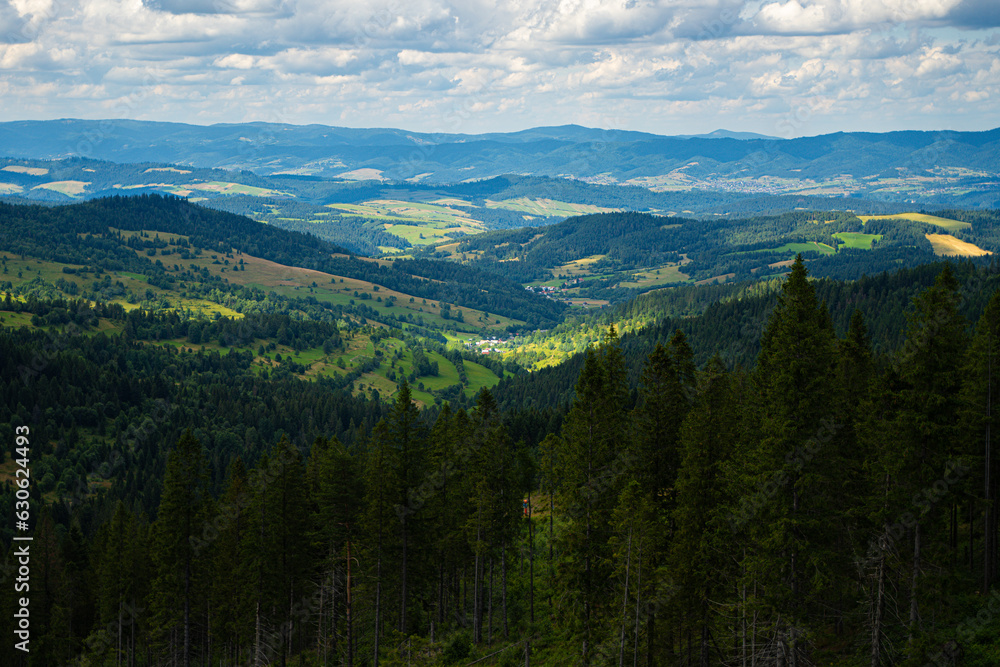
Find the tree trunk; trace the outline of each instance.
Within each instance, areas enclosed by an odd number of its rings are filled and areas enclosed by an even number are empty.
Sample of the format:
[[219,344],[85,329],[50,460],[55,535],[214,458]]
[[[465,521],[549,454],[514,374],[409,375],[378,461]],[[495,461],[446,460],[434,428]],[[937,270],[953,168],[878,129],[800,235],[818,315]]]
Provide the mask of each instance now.
[[477,547],[475,561],[473,605],[474,603],[473,616],[473,642],[478,645],[482,642],[482,609],[480,589],[481,589],[481,563],[482,559],[479,545],[481,538],[481,526],[477,526]]
[[747,629],[746,606],[746,584],[743,583],[740,590],[741,596],[741,609],[740,613],[741,623],[741,667],[746,667],[747,663]]
[[553,590],[555,578],[554,569],[553,548],[553,532],[554,510],[554,489],[549,488],[549,536],[548,541],[549,551],[548,556],[549,564],[549,578],[550,582],[549,587],[550,593],[548,599],[548,604],[551,610],[553,602],[551,591]]
[[291,656],[294,627],[294,616],[293,612],[294,602],[294,596],[293,587],[289,585],[289,596],[288,600],[289,604],[289,611],[288,620],[283,631],[284,646],[282,647],[280,667],[285,667],[287,663],[287,658]]
[[975,559],[974,552],[975,530],[975,522],[974,518],[975,512],[975,498],[971,497],[969,500],[969,546],[968,565],[970,573],[974,575],[974,565]]
[[709,640],[708,635],[707,612],[703,614],[701,633],[700,650],[700,667],[708,667],[709,653]]
[[884,549],[886,545],[881,545],[877,568],[877,582],[876,597],[873,607],[871,653],[871,667],[880,667],[881,661],[882,626],[884,610],[885,588],[885,558]]
[[254,661],[255,667],[259,667],[262,665],[261,644],[261,635],[262,629],[261,625],[262,621],[261,616],[261,601],[259,597],[257,598],[255,610],[255,638]]
[[789,663],[790,667],[798,667],[798,652],[799,648],[798,644],[797,629],[794,627],[789,627]]
[[914,527],[913,571],[912,572],[909,621],[909,642],[912,643],[915,637],[919,620],[918,593],[918,584],[921,566],[921,525],[918,520]]
[[[535,621],[534,608],[534,560],[533,523],[531,497],[529,489],[528,496],[528,516],[529,538],[529,597],[530,621],[533,627]],[[527,660],[527,652],[526,654],[526,662]]]
[[408,533],[405,516],[402,520],[402,560],[401,583],[401,603],[399,627],[399,632],[405,636],[407,633],[406,623],[407,591],[407,559]]
[[338,651],[337,632],[337,584],[336,565],[332,571],[329,631],[329,637],[327,634],[327,628],[325,624],[323,627],[323,645],[324,667],[328,666],[329,656],[329,652],[332,650],[335,655]]
[[647,604],[647,618],[646,622],[647,628],[647,635],[646,642],[647,648],[646,667],[655,667],[655,652],[654,654],[656,626],[655,619],[656,618],[655,607]]
[[120,667],[121,663],[122,641],[122,613],[123,615],[122,605],[123,599],[119,597],[117,628],[116,659],[116,664]]
[[183,661],[184,667],[190,667],[190,581],[191,577],[190,570],[190,559],[188,558],[185,563],[184,578],[184,596],[183,629]]
[[631,552],[632,530],[630,525],[627,545],[626,568],[626,573],[624,587],[621,628],[620,631],[620,641],[618,661],[619,667],[622,667],[624,654],[625,635],[627,619],[627,604],[631,558]]
[[490,570],[489,577],[488,617],[487,634],[487,643],[492,646],[493,614],[494,584],[494,561],[492,557],[489,560],[489,566]]
[[988,389],[987,412],[987,419],[985,437],[984,468],[984,476],[985,480],[984,487],[985,506],[984,521],[984,569],[982,590],[984,595],[988,594],[993,583],[996,542],[996,536],[994,498],[991,475],[992,471],[991,452],[991,442],[990,405],[991,399]]
[[444,591],[445,585],[444,562],[444,555],[443,551],[439,551],[438,593],[437,614],[436,614],[439,627],[442,624],[444,616]]
[[503,633],[504,639],[508,639],[509,635],[507,605],[507,571],[506,550],[506,546],[504,546],[501,551],[502,561],[501,565],[502,587],[502,604],[503,626]]
[[633,667],[638,667],[638,655],[640,616],[641,593],[642,571],[642,540],[640,540],[638,550],[637,578],[636,587],[637,587],[635,613],[633,652]]
[[348,667],[353,667],[353,613],[351,595],[352,591],[351,586],[351,544],[348,538],[347,547],[347,568],[346,591],[347,648],[347,663]]
[[992,469],[991,434],[992,390],[992,359],[993,341],[987,340],[987,385],[986,422],[984,450],[984,491],[985,504],[984,527],[984,559],[983,594],[987,596],[992,586],[995,575],[997,538],[997,511],[994,506],[996,494],[994,487],[995,482]]
[[212,657],[212,637],[213,633],[211,629],[211,613],[210,600],[206,598],[206,642],[207,646],[206,649],[207,663],[210,664]]
[[382,534],[380,528],[378,536],[378,546],[376,566],[376,593],[375,616],[374,658],[374,665],[377,667],[379,663],[379,643],[381,628],[381,588],[382,542]]

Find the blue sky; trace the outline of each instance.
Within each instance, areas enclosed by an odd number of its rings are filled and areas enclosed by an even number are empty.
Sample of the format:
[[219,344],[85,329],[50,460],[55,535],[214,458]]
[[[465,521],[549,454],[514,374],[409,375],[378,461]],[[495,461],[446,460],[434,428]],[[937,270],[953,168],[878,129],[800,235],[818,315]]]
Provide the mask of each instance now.
[[355,2],[311,0],[0,0],[0,120],[83,118],[167,120],[199,124],[258,121],[362,127],[391,126],[419,131],[476,133],[571,123],[670,134],[698,133],[724,128],[788,137],[843,131],[910,129],[985,130],[1000,125],[1000,0],[515,0],[508,2],[423,0]]

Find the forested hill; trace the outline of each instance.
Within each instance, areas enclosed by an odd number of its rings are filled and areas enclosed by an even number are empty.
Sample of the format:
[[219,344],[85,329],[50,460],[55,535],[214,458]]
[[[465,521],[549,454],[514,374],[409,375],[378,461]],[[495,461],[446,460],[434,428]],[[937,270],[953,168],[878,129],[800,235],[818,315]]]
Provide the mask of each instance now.
[[489,232],[440,246],[432,256],[447,256],[525,283],[562,287],[569,294],[616,301],[656,286],[697,282],[755,280],[782,273],[798,252],[807,258],[813,276],[852,278],[929,262],[945,253],[984,254],[1000,251],[1000,211],[949,211],[950,218],[917,213],[882,216],[860,216],[848,211],[806,211],[733,219],[693,219],[634,212],[614,212],[577,216],[547,227]]
[[[536,347],[546,347],[546,341],[582,340],[582,344],[598,345],[607,329],[633,317],[656,318],[656,323],[636,332],[621,335],[621,346],[631,388],[639,385],[641,369],[648,355],[659,344],[666,345],[678,330],[684,334],[692,350],[694,363],[704,365],[715,355],[729,367],[751,368],[758,360],[760,335],[780,296],[780,280],[753,287],[742,285],[687,290],[710,290],[712,301],[696,316],[685,315],[684,297],[676,298],[671,290],[658,291],[602,312],[561,325],[536,343]],[[960,287],[959,311],[968,321],[976,321],[986,307],[990,294],[1000,287],[1000,264],[985,259],[978,262],[932,263],[912,268],[866,276],[854,281],[819,279],[813,283],[818,299],[826,304],[835,330],[843,336],[855,311],[864,318],[873,352],[877,355],[891,355],[902,346],[914,297],[932,284],[945,265],[952,268]],[[495,389],[496,398],[506,410],[552,410],[572,403],[574,387],[586,357],[582,350],[563,363],[538,370],[530,375],[505,378]],[[530,350],[512,357],[529,367],[532,360]]]
[[[750,368],[729,368],[717,356],[700,365],[683,332],[644,352],[638,388],[629,385],[631,345],[612,334],[584,355],[571,403],[536,430],[540,438],[519,438],[529,420],[500,406],[489,389],[478,392],[474,407],[420,412],[405,381],[391,404],[349,396],[334,382],[305,382],[245,351],[192,350],[190,323],[177,316],[103,305],[2,301],[0,435],[13,444],[0,459],[0,572],[6,574],[0,602],[15,610],[22,594],[13,587],[24,546],[11,540],[14,511],[30,514],[30,649],[28,661],[9,641],[0,645],[3,665],[207,665],[232,664],[392,666],[635,665],[991,666],[997,664],[1000,464],[988,438],[1000,423],[999,273],[962,266],[934,267],[838,288],[809,280],[801,257],[781,283],[775,304],[753,303],[757,360]],[[336,325],[266,315],[253,327],[263,335],[285,337],[303,351],[323,340],[341,346]],[[881,325],[861,312],[909,312],[898,348],[884,356],[871,349]],[[13,637],[20,619],[0,614],[0,632]],[[218,321],[215,336],[240,323]],[[184,345],[159,344],[184,333]]]
[[[108,270],[126,270],[145,275],[152,283],[171,283],[188,268],[183,260],[203,251],[230,255],[242,265],[238,255],[249,255],[290,267],[299,267],[373,283],[405,294],[500,314],[536,325],[554,324],[565,305],[529,293],[518,285],[472,267],[431,260],[406,260],[379,263],[348,254],[344,249],[306,233],[283,230],[232,214],[204,208],[175,197],[152,195],[133,197],[111,197],[58,207],[0,205],[0,244],[8,251],[54,261]],[[168,244],[160,238],[144,240],[126,232],[182,236],[186,249],[175,255],[156,254]]]

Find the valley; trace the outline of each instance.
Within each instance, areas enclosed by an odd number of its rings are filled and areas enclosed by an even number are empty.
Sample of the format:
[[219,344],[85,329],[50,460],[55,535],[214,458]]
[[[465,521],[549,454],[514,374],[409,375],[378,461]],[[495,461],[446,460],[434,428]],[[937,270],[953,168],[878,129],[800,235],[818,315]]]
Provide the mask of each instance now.
[[[997,348],[1000,212],[986,206],[915,205],[918,200],[855,198],[857,184],[846,178],[722,177],[697,164],[629,185],[615,173],[569,178],[505,174],[473,181],[436,182],[441,170],[398,181],[375,162],[328,161],[263,173],[192,164],[4,158],[0,200],[0,438],[30,425],[34,454],[29,491],[38,542],[64,545],[51,562],[87,574],[51,594],[61,604],[105,618],[131,594],[155,611],[136,613],[136,644],[165,656],[169,645],[164,599],[180,599],[170,572],[183,560],[158,544],[186,545],[195,552],[195,655],[222,660],[221,644],[248,655],[259,628],[299,622],[309,630],[260,651],[289,664],[511,664],[527,654],[538,664],[579,665],[583,599],[597,620],[592,665],[677,656],[679,633],[714,632],[730,659],[752,653],[729,633],[733,616],[782,609],[788,561],[772,541],[795,543],[825,574],[800,609],[814,663],[851,667],[864,662],[871,645],[837,636],[865,637],[867,605],[854,593],[873,590],[878,574],[844,565],[870,546],[925,482],[921,466],[904,467],[927,437],[936,438],[933,471],[961,465],[971,481],[989,466],[975,446],[989,393],[989,354]],[[914,581],[907,566],[885,574],[898,592],[916,584],[924,606],[948,577],[957,609],[976,609],[980,564],[955,557],[954,535],[974,553],[987,554],[988,502],[980,478],[947,497],[951,513],[929,509],[921,559],[933,564]],[[130,654],[99,639],[132,632],[81,621],[73,647],[55,635],[70,633],[57,617],[43,613],[42,652],[107,664]],[[19,463],[0,456],[0,516],[12,519]],[[942,629],[924,630],[929,643],[945,641],[964,611],[942,611]],[[906,625],[895,622],[877,642],[888,650],[906,646]],[[322,619],[285,610],[298,590],[322,611]],[[0,522],[0,556],[9,560],[16,528]],[[967,655],[986,660],[992,640],[968,638]],[[767,591],[736,595],[744,575],[767,584]],[[800,489],[804,514],[770,487]],[[886,496],[885,476],[894,475],[910,496]],[[772,630],[747,624],[740,631],[763,644]],[[401,631],[384,625],[383,610],[402,620]],[[726,605],[723,611],[702,608],[709,595]],[[195,514],[188,528],[175,521],[188,508]],[[76,558],[73,544],[86,545],[90,560]],[[733,543],[751,550],[722,558]],[[588,561],[599,580],[586,585]]]

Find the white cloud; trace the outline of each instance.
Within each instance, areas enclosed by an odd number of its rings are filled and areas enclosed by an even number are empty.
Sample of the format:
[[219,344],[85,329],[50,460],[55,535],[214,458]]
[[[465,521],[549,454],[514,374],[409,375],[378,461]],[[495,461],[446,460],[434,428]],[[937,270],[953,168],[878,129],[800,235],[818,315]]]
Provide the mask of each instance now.
[[962,66],[962,60],[958,57],[952,54],[945,53],[942,48],[933,48],[926,51],[920,58],[920,62],[913,74],[918,77],[926,77],[930,76],[937,77],[951,75],[958,71]]
[[959,6],[962,0],[778,0],[764,3],[750,21],[760,30],[783,34],[822,34],[844,32],[880,25],[940,19]]
[[[511,0],[501,3],[490,0],[374,0],[363,5],[352,0],[9,0],[0,0],[0,79],[4,101],[0,119],[35,117],[102,117],[119,110],[135,117],[208,122],[271,119],[300,123],[323,122],[365,126],[394,124],[415,129],[483,131],[549,123],[609,123],[628,128],[696,132],[724,126],[770,132],[798,106],[813,109],[809,118],[794,122],[797,134],[867,127],[872,118],[889,125],[935,126],[946,113],[961,114],[971,126],[996,124],[990,103],[1000,95],[999,2],[991,0]],[[960,109],[942,110],[942,100],[953,100]]]
[[255,57],[245,54],[240,54],[234,53],[216,59],[213,63],[216,67],[234,69],[250,69],[254,67],[256,62]]

